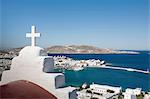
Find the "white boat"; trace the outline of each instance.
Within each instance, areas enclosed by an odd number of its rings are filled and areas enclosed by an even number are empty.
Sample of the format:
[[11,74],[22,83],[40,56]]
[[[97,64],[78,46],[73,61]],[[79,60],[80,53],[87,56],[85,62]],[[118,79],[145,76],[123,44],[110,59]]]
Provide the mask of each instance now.
[[104,64],[105,64],[105,61],[102,61],[99,63]]
[[125,69],[128,71],[134,71],[134,69],[130,68]]
[[72,70],[77,71],[79,71],[85,69],[82,67],[76,67]]

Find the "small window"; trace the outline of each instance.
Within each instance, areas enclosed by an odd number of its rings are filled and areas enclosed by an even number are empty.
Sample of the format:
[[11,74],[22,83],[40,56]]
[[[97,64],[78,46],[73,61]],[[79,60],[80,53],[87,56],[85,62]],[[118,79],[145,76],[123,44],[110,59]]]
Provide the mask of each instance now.
[[45,58],[44,60],[43,67],[43,71],[47,73],[54,72],[54,62],[53,58]]

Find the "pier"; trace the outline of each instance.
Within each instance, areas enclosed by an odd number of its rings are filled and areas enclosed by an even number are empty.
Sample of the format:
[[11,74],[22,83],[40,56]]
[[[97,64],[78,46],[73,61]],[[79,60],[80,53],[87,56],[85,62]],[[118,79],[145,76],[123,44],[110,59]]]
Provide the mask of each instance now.
[[99,68],[106,68],[110,69],[123,70],[127,71],[136,72],[148,74],[150,74],[150,72],[148,71],[141,70],[137,69],[130,68],[120,67],[108,66],[99,66]]

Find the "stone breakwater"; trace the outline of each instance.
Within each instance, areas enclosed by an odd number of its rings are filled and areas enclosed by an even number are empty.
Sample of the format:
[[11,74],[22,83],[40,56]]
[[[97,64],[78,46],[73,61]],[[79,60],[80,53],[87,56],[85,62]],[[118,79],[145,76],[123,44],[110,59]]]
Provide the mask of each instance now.
[[[114,69],[119,70],[123,70],[127,71],[136,72],[148,74],[150,74],[150,72],[148,71],[141,70],[137,69],[129,68],[121,67],[109,66],[100,66],[102,67],[98,67],[101,68]],[[93,67],[93,66],[92,65],[92,67]]]

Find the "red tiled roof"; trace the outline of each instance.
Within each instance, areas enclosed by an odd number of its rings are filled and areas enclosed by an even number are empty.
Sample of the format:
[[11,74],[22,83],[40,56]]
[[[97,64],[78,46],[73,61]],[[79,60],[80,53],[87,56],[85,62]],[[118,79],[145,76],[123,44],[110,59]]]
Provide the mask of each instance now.
[[18,81],[10,82],[10,83],[0,86],[0,98],[3,99],[9,99],[7,98],[11,99],[9,98],[13,99],[11,98],[16,99],[34,99],[32,98],[37,99],[37,98],[40,99],[57,99],[54,95],[50,93],[46,90],[36,84],[33,83],[25,80],[20,80]]

